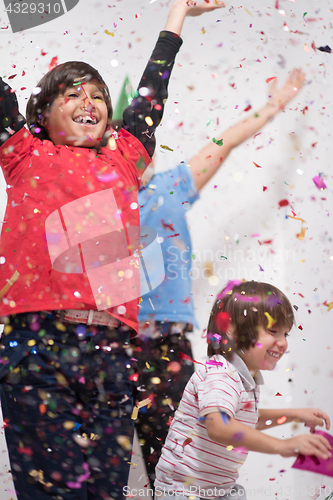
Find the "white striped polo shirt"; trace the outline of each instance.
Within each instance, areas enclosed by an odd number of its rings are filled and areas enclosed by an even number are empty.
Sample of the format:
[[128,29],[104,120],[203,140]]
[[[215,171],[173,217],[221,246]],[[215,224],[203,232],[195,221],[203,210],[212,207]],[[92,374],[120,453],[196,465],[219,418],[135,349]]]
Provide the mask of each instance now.
[[166,494],[173,492],[188,495],[194,495],[204,498],[214,498],[230,492],[238,477],[238,469],[244,462],[248,453],[245,449],[236,449],[228,450],[227,446],[211,440],[208,436],[204,420],[211,412],[221,412],[221,418],[227,418],[223,413],[255,429],[258,419],[258,411],[259,385],[264,384],[261,373],[257,372],[255,382],[244,362],[238,355],[234,354],[231,363],[220,355],[214,355],[206,364],[193,374],[185,388],[183,396],[170,428],[160,459],[156,467],[156,479],[155,483],[156,493],[160,491]]

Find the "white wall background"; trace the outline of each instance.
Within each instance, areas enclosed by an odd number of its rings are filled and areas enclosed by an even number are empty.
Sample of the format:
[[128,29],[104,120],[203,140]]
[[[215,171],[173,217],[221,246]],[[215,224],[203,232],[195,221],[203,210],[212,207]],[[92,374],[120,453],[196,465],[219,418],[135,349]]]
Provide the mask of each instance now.
[[[311,50],[311,44],[333,46],[333,2],[328,0],[279,0],[277,10],[274,0],[227,1],[227,9],[187,20],[183,32],[184,44],[178,57],[170,84],[170,94],[162,125],[157,134],[157,169],[171,168],[181,160],[189,160],[207,141],[247,115],[243,111],[250,103],[257,110],[266,102],[269,77],[278,76],[281,84],[294,66],[303,67],[309,83],[298,97],[262,133],[233,152],[188,215],[194,246],[194,295],[200,329],[193,336],[194,356],[199,361],[204,360],[205,342],[202,336],[215,295],[228,279],[243,278],[272,282],[286,292],[293,304],[298,305],[297,322],[304,330],[295,328],[290,339],[290,350],[273,373],[265,374],[266,386],[262,393],[261,404],[266,407],[313,406],[322,408],[333,417],[332,376],[332,324],[333,314],[324,303],[333,302],[332,186],[332,90],[333,85],[332,54]],[[58,20],[19,34],[12,34],[5,11],[0,9],[0,75],[5,79],[14,74],[18,75],[9,82],[17,92],[21,111],[24,112],[28,97],[54,56],[60,61],[83,60],[98,68],[108,84],[115,104],[127,71],[133,85],[137,84],[158,35],[166,19],[170,1],[148,0],[114,0],[104,1],[80,0],[79,5]],[[240,481],[249,490],[248,499],[274,498],[292,500],[324,498],[333,490],[333,478],[292,470],[293,459],[251,453],[242,471]],[[8,458],[1,429],[0,458],[0,496],[2,500],[15,499],[10,479]],[[302,431],[301,425],[289,425],[270,432],[287,437]],[[302,224],[286,217],[292,210],[307,223],[304,241],[296,239]],[[311,179],[321,171],[328,188],[320,192]],[[6,204],[5,182],[0,178],[0,221]],[[279,208],[278,201],[287,198],[290,206]],[[208,280],[208,267],[217,278]],[[173,152],[160,149],[161,144],[170,146]],[[272,240],[271,244],[259,245],[258,241]],[[140,483],[134,474],[133,486]],[[263,167],[255,168],[253,161]]]

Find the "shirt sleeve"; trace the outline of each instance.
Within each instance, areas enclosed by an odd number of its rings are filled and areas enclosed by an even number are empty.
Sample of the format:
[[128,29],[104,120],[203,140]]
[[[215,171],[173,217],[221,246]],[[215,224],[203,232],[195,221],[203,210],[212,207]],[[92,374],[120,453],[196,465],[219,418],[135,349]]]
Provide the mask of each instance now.
[[23,127],[26,122],[23,116],[19,113],[17,100],[15,92],[13,92],[10,86],[3,81],[0,76],[0,146],[12,135]]
[[202,391],[200,391],[199,408],[200,416],[205,416],[213,412],[222,412],[227,413],[230,417],[235,418],[236,412],[241,395],[241,382],[237,372],[218,368],[208,368],[208,371],[202,383]]
[[[172,69],[174,65],[175,57],[182,43],[181,38],[174,33],[166,31],[162,31],[158,40],[138,86],[137,95],[133,100],[130,106],[124,111],[122,128],[124,128],[137,138],[144,146],[152,158],[155,148],[155,138],[154,133],[162,118],[165,102],[168,96],[167,90]],[[148,94],[146,95],[147,91],[143,89],[148,89]]]
[[187,203],[191,205],[200,198],[199,194],[191,169],[187,163],[183,162],[178,165],[175,170],[169,170],[170,174],[174,179],[177,184],[179,195],[182,200],[182,204]]

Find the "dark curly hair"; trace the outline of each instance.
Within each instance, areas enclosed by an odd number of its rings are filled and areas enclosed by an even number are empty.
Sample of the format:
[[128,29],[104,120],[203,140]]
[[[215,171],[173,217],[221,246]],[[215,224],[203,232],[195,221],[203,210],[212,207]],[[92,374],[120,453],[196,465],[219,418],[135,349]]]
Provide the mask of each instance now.
[[97,81],[104,95],[108,111],[108,124],[110,124],[113,112],[109,90],[103,79],[97,70],[88,64],[80,61],[71,61],[59,65],[50,71],[38,82],[37,87],[41,89],[37,95],[31,95],[27,104],[26,119],[30,130],[34,136],[43,139],[49,139],[46,129],[41,124],[47,110],[58,96],[63,94],[66,90],[74,84],[84,79],[84,82]]
[[[231,288],[230,284],[218,295],[211,312],[207,330],[208,350],[208,355],[221,354],[229,361],[231,361],[232,353],[239,349],[248,349],[256,344],[258,332],[259,327],[267,328],[269,321],[269,316],[275,320],[274,327],[287,327],[289,332],[295,322],[293,309],[287,297],[277,288],[270,284],[253,281],[237,284]],[[232,340],[227,334],[228,327],[232,333]],[[227,313],[222,315],[219,313]]]

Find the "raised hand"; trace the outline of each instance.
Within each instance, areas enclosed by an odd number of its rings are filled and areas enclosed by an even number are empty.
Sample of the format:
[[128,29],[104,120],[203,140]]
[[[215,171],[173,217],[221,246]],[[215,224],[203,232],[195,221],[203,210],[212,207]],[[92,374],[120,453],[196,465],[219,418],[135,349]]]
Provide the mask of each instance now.
[[198,16],[206,12],[209,12],[215,10],[219,8],[224,8],[225,4],[221,1],[217,0],[200,2],[197,2],[193,0],[177,0],[178,3],[186,4],[187,8],[187,16]]
[[283,109],[288,102],[296,96],[305,85],[305,76],[304,72],[300,69],[294,68],[291,73],[283,87],[280,89],[276,89],[277,83],[277,78],[274,79],[271,85],[269,92],[269,105],[274,107],[278,110]]
[[215,10],[221,8],[225,7],[224,3],[220,0],[216,0],[200,2],[196,2],[193,0],[176,0],[171,6],[166,24],[164,30],[172,32],[180,35],[182,29],[183,23],[185,18],[189,16],[198,16],[204,13],[210,12]]

